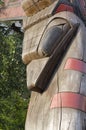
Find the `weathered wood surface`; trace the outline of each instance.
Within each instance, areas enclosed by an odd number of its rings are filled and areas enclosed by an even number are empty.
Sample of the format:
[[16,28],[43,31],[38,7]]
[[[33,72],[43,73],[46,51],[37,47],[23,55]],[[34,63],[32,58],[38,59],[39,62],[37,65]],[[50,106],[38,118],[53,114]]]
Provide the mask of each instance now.
[[[41,46],[40,41],[42,40],[42,36],[46,30],[46,29],[59,24],[59,23],[61,24],[65,24],[66,22],[67,21],[61,18],[55,20],[50,23],[50,24],[49,23],[51,20],[52,19],[51,16],[52,16],[51,13],[54,8],[56,3],[54,1],[53,5],[50,6],[41,11],[35,15],[30,17],[27,17],[23,19],[23,27],[25,31],[24,33],[23,48],[22,56],[23,62],[27,64],[28,63],[32,60],[39,58],[40,58],[44,57],[41,50]],[[48,27],[48,23],[49,25],[49,26],[48,28],[47,25]],[[60,25],[59,28],[61,28]]]
[[[49,5],[52,3],[50,0],[38,1],[40,2],[36,1],[32,2],[33,6],[28,7],[27,0],[26,1],[25,8],[24,6],[25,13],[24,13],[23,9],[21,8],[20,1],[15,0],[15,2],[11,3],[10,4],[9,0],[5,0],[5,6],[3,6],[0,10],[0,21],[21,19],[26,15],[24,14],[29,15],[29,16],[34,14],[37,13],[36,15],[29,17],[25,17],[24,22],[25,35],[23,48],[23,52],[22,56],[23,60],[27,65],[27,84],[28,88],[31,84],[35,84],[35,83],[41,71],[45,65],[48,59],[42,54],[41,47],[42,47],[41,42],[42,35],[44,34],[48,24],[52,19],[54,22],[53,21],[49,26],[49,27],[60,24],[64,24],[66,22],[64,21],[71,23],[79,23],[80,25],[77,34],[73,40],[71,45],[64,57],[61,63],[59,68],[56,72],[51,82],[46,91],[42,94],[37,93],[32,91],[30,103],[28,108],[26,121],[25,126],[25,130],[86,130],[86,110],[85,112],[78,109],[71,108],[67,107],[62,108],[64,107],[51,108],[52,100],[55,95],[55,94],[62,93],[67,93],[65,92],[73,93],[82,94],[80,95],[86,96],[86,73],[78,72],[80,71],[70,70],[65,70],[64,67],[68,58],[74,58],[86,62],[86,39],[85,41],[86,33],[86,29],[84,25],[80,19],[73,14],[68,12],[65,12],[59,13],[51,17],[51,14],[52,10],[50,11],[51,7],[53,7],[53,3],[50,7]],[[42,9],[44,8],[45,8],[45,9],[39,12],[38,11]],[[61,102],[59,103],[62,103],[62,97],[60,97]],[[58,100],[54,101],[58,103]],[[49,6],[49,7],[46,8],[44,7]],[[35,2],[36,6],[33,3]],[[56,17],[56,21],[53,20],[55,19]]]
[[[78,17],[73,14],[69,12],[62,12],[53,16],[50,20],[57,17],[59,22],[59,18],[61,18],[61,17],[65,19],[71,23],[80,23],[80,25],[76,36],[73,40],[71,45],[64,57],[61,63],[59,68],[56,72],[47,90],[42,94],[37,93],[32,91],[30,103],[28,108],[26,122],[25,126],[25,130],[86,130],[86,113],[83,111],[78,110],[73,108],[51,108],[53,109],[50,108],[52,101],[52,99],[54,95],[59,93],[60,92],[71,92],[84,95],[85,97],[86,95],[86,74],[78,71],[72,70],[64,70],[64,67],[68,58],[75,58],[86,62],[86,39],[85,41],[86,33],[86,29],[83,23]],[[34,56],[34,60],[27,65],[27,85],[31,84],[32,83],[34,84],[41,70],[47,61],[47,59],[46,58],[40,59],[35,59],[35,57]],[[26,61],[27,63],[27,59],[28,59],[27,57]],[[41,44],[40,42],[40,44],[39,47]],[[29,54],[29,49],[28,52]]]
[[[24,17],[23,22],[23,26],[24,30],[25,30],[36,24],[41,22],[42,21],[46,19],[47,21],[47,17],[48,18],[52,16],[52,12],[55,7],[55,6],[57,2],[58,1],[55,2],[48,7],[47,7],[44,9],[40,11],[34,15],[33,15],[29,17]],[[46,25],[46,24],[45,23],[45,25]]]
[[[35,0],[31,1],[32,0],[23,0],[22,5],[23,10],[24,8],[25,13],[27,16],[31,16],[35,14],[41,10],[45,9],[47,7],[52,4],[55,0],[51,1],[53,0],[38,0],[40,1]],[[57,1],[58,1],[59,0],[57,0]]]

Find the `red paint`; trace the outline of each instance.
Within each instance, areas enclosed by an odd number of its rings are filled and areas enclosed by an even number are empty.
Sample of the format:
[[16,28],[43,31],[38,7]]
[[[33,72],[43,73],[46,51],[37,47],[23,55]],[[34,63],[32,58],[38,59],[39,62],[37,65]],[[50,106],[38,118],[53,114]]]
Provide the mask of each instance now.
[[86,63],[77,59],[69,58],[71,59],[68,59],[65,65],[64,69],[67,70],[74,70],[79,71],[83,73],[86,73]]
[[61,93],[55,94],[53,98],[52,97],[51,108],[50,106],[51,109],[56,108],[71,108],[80,110],[86,112],[86,96],[81,95],[76,93],[70,92],[65,92]]
[[60,4],[60,5],[56,10],[55,12],[58,13],[58,12],[67,11],[74,12],[73,7],[68,5],[62,4]]

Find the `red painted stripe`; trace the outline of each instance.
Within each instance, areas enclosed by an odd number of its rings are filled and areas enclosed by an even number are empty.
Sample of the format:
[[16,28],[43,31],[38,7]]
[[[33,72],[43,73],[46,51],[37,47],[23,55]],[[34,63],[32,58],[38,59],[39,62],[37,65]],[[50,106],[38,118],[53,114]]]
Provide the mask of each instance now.
[[79,71],[83,73],[86,73],[86,63],[77,59],[69,58],[66,63],[64,69],[66,70],[70,69],[68,70],[74,70]]
[[73,7],[68,5],[62,4],[60,4],[60,5],[56,10],[55,12],[58,13],[58,12],[67,11],[74,12]]
[[63,92],[65,93],[61,93],[55,94],[53,98],[52,97],[51,108],[50,106],[51,109],[56,108],[71,108],[80,110],[86,112],[86,96],[81,95],[76,93],[68,92]]

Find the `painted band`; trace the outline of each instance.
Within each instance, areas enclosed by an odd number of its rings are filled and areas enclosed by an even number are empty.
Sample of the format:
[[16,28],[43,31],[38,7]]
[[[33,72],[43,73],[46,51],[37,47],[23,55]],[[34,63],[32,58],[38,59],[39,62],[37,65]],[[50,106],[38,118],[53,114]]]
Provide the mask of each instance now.
[[86,63],[77,59],[69,58],[66,63],[64,69],[67,70],[74,70],[79,71],[83,73],[86,73]]
[[71,108],[80,110],[84,112],[86,112],[86,96],[83,96],[83,95],[71,92],[62,92],[64,93],[59,93],[55,94],[53,98],[52,99],[51,106],[50,107],[51,109],[58,108]]
[[68,5],[62,4],[60,5],[59,6],[56,10],[56,13],[64,11],[67,11],[74,12],[73,7]]

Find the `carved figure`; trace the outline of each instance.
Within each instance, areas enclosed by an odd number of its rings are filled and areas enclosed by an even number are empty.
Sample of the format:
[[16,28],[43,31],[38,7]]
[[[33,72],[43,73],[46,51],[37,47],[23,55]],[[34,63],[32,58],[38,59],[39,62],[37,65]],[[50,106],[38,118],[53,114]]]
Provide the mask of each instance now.
[[[19,19],[23,19],[24,36],[22,57],[23,61],[27,66],[27,85],[28,89],[32,91],[25,124],[25,130],[86,130],[86,39],[85,41],[86,33],[86,7],[85,0],[58,0],[54,1],[48,0],[38,0],[40,1],[32,0],[22,0],[22,6],[25,12],[25,14],[20,6],[20,1],[12,5],[12,3],[7,3],[10,1],[6,0],[6,7],[3,9],[1,9],[0,18],[1,21]],[[26,12],[27,18],[25,15]]]
[[25,130],[82,130],[86,130],[86,39],[85,41],[86,32],[85,23],[86,17],[85,0],[56,0],[58,1],[42,0],[36,1],[24,0],[22,5],[28,17],[24,19],[24,25],[23,25],[25,32],[23,44],[23,49],[22,58],[24,63],[27,64],[27,85],[28,89],[32,90],[30,102],[28,109],[25,127]]

